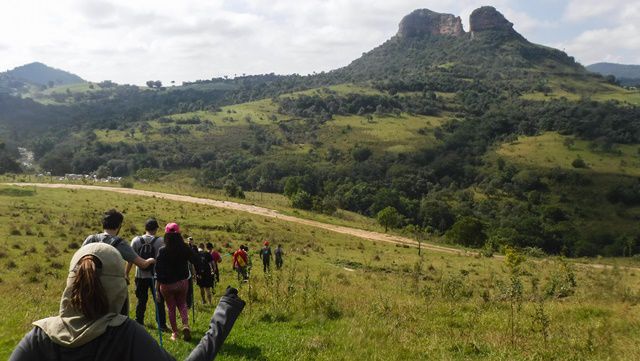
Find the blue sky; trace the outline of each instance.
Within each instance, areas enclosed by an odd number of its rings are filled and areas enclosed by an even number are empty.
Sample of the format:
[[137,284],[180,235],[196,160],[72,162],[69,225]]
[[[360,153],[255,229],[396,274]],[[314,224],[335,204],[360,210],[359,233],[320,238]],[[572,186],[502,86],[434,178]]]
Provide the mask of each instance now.
[[219,0],[134,0],[23,0],[0,1],[0,72],[35,60],[76,73],[86,79],[96,81],[108,79],[121,83],[143,84],[150,79],[179,82],[226,75],[276,72],[282,74],[326,71],[343,66],[394,35],[402,17],[418,7],[460,16],[468,30],[468,17],[472,10],[483,5],[493,5],[515,24],[515,29],[531,41],[564,50],[585,65],[601,61],[640,64],[640,0],[564,0],[560,1],[472,0]]

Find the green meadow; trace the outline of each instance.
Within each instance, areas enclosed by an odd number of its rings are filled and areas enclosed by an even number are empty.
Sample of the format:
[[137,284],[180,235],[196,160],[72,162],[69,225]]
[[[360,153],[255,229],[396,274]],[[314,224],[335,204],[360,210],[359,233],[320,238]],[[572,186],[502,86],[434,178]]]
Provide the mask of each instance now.
[[[236,286],[248,304],[222,349],[219,360],[421,360],[631,360],[640,358],[640,352],[635,345],[640,333],[638,310],[640,273],[638,269],[618,266],[614,258],[608,268],[570,262],[559,258],[536,258],[508,252],[507,257],[482,257],[470,252],[446,253],[424,252],[419,256],[416,249],[356,238],[272,219],[199,205],[93,191],[25,188],[1,186],[0,193],[0,264],[3,269],[0,281],[0,358],[6,358],[33,321],[56,313],[71,256],[87,235],[99,231],[99,215],[107,208],[114,207],[126,213],[121,235],[128,239],[140,233],[145,219],[153,214],[162,222],[176,221],[198,241],[213,241],[223,252],[221,283],[215,290],[218,298],[226,285]],[[264,275],[255,253],[264,238],[283,245],[286,253],[284,269]],[[250,284],[239,284],[232,271],[229,253],[242,243],[248,244],[252,254],[253,266]],[[214,307],[198,303],[192,328],[196,336],[204,333]],[[168,341],[169,334],[164,334],[164,346],[179,359],[184,358],[196,342]],[[147,312],[147,328],[157,338],[152,312]],[[136,300],[130,288],[131,303]]]

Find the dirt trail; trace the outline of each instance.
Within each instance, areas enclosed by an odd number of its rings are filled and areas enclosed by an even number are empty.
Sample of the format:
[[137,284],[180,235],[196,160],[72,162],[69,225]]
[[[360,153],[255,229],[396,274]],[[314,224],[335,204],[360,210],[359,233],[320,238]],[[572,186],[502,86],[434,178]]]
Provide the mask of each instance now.
[[[29,186],[47,188],[80,189],[86,190],[105,191],[130,195],[134,195],[152,197],[163,199],[197,204],[201,204],[221,208],[249,213],[314,227],[365,239],[412,246],[417,247],[419,242],[409,238],[343,226],[329,224],[282,214],[276,210],[240,203],[188,196],[135,189],[97,186],[87,185],[63,184],[29,183],[6,183],[6,185],[21,186]],[[422,242],[422,248],[436,251],[457,254],[466,252],[463,250],[429,244]]]
[[[5,185],[22,186],[29,186],[47,188],[77,189],[103,191],[132,195],[144,196],[189,203],[200,204],[263,216],[323,229],[364,239],[418,247],[418,242],[410,238],[343,226],[329,224],[282,214],[276,210],[262,207],[233,202],[166,193],[134,189],[86,185],[64,184],[30,183],[5,183]],[[478,252],[464,250],[422,242],[421,249],[450,254],[463,254],[475,256]],[[600,269],[612,268],[613,266],[601,264],[583,264],[578,262],[574,264]],[[619,267],[623,269],[640,270],[640,268],[630,267]],[[500,259],[504,256],[497,255],[493,257]]]

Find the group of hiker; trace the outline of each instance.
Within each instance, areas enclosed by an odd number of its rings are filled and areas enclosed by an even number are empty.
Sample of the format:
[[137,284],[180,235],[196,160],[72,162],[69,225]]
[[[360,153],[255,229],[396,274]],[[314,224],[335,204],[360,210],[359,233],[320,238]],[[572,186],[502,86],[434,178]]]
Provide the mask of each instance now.
[[[167,331],[166,318],[168,312],[172,340],[177,340],[181,330],[183,339],[187,341],[191,339],[188,308],[193,306],[193,279],[199,287],[203,304],[212,302],[213,287],[220,281],[219,265],[223,259],[212,243],[194,245],[191,236],[185,242],[178,223],[168,223],[164,228],[164,237],[157,235],[161,225],[152,217],[145,222],[145,234],[133,238],[130,244],[118,235],[124,219],[123,214],[113,209],[104,213],[102,218],[103,232],[88,236],[71,261],[66,287],[62,296],[59,315],[34,322],[34,328],[23,338],[10,357],[10,361],[37,360],[70,360],[81,359],[104,360],[174,360],[162,347],[162,331]],[[238,296],[238,290],[229,286],[218,304],[210,322],[210,327],[187,360],[213,360],[245,304]],[[243,244],[232,256],[232,264],[240,281],[248,281],[251,263],[248,247]],[[156,321],[159,333],[160,345],[143,328],[149,292],[152,296],[156,309]],[[137,301],[134,321],[128,318],[129,310],[128,287],[132,265],[136,266],[134,283]],[[269,272],[272,253],[269,242],[265,241],[260,252],[264,273]],[[274,253],[277,269],[283,266],[283,250],[279,244]],[[176,309],[182,321],[182,329],[177,328]]]
[[[237,272],[238,280],[248,281],[249,276],[252,264],[249,255],[249,248],[245,245],[241,245],[239,249],[232,254],[233,269]],[[284,252],[280,244],[272,254],[269,241],[264,241],[263,246],[259,252],[263,265],[263,272],[266,273],[270,272],[270,262],[275,254],[276,269],[281,269],[283,265],[283,260]]]

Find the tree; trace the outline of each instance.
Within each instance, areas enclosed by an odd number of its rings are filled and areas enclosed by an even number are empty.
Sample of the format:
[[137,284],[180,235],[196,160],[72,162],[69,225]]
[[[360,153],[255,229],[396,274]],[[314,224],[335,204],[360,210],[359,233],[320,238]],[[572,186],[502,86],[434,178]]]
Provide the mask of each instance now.
[[313,206],[313,199],[310,194],[303,190],[300,190],[291,196],[291,201],[292,207],[307,210],[311,209]]
[[482,223],[477,219],[473,217],[463,217],[455,223],[449,231],[447,231],[446,236],[450,241],[464,245],[478,247],[483,245],[486,239],[486,235],[484,233]]
[[241,187],[232,179],[228,179],[224,184],[223,189],[224,187],[225,194],[230,197],[234,197],[244,199],[245,195]]
[[588,168],[588,167],[585,161],[581,158],[577,158],[572,161],[572,166],[575,168]]
[[393,228],[397,227],[400,221],[400,215],[398,211],[394,207],[388,206],[377,213],[376,218],[378,220],[379,224],[385,227],[385,232],[387,232],[389,228]]
[[352,151],[352,156],[355,161],[360,162],[366,161],[372,154],[372,152],[369,148],[363,147],[355,147]]

